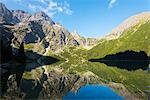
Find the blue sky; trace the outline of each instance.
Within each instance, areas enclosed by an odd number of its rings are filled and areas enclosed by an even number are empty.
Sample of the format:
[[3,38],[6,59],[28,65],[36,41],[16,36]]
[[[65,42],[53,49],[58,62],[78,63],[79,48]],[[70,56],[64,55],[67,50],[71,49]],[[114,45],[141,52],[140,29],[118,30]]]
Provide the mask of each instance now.
[[149,11],[150,11],[150,0],[0,0],[2,2],[7,6],[7,8],[15,10],[18,9],[25,10],[26,12],[33,13],[41,10],[48,14],[55,22],[58,22],[68,29],[70,31],[77,30],[77,31],[81,36],[90,37],[102,37],[104,36],[114,28],[121,23],[126,19],[131,16],[142,12]]

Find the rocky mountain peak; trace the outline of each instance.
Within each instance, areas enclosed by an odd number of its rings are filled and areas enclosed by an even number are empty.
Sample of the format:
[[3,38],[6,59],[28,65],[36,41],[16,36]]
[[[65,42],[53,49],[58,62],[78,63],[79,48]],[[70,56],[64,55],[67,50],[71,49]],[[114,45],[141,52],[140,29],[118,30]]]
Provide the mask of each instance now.
[[32,15],[30,19],[31,20],[41,20],[52,21],[50,17],[42,11],[41,11],[39,12],[38,12]]
[[12,15],[10,11],[8,10],[4,4],[0,2],[0,22],[3,23],[10,23],[12,20]]
[[79,38],[80,40],[80,36],[77,31],[77,30],[75,30],[72,32],[71,33],[74,38],[78,40]]
[[44,13],[46,12],[40,11],[34,14],[37,16],[42,17],[46,19],[49,19],[49,16],[46,14]]
[[7,13],[9,11],[4,4],[0,2],[0,13]]
[[54,24],[54,23],[50,17],[42,11],[40,11],[32,15],[22,10],[11,10],[13,11],[8,10],[4,4],[0,2],[0,22],[2,23],[13,24],[25,22],[26,24],[26,22],[35,21],[39,22],[39,20],[42,24],[46,24],[50,23],[51,25]]
[[28,21],[36,21],[44,25],[49,24],[51,25],[54,24],[54,23],[50,17],[42,11],[41,11],[39,12],[38,12],[34,14],[29,17]]
[[22,10],[13,10],[12,12],[13,16],[19,18],[17,19],[21,21],[25,21],[29,20],[29,19],[31,15],[31,14],[28,13]]
[[12,10],[12,12],[16,13],[14,12],[19,13],[28,13],[22,10]]

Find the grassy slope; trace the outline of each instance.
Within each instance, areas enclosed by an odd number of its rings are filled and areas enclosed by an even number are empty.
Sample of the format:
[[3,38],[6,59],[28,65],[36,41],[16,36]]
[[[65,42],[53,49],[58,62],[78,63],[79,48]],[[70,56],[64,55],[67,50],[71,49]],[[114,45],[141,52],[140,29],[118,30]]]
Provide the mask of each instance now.
[[114,54],[118,52],[122,52],[127,50],[140,51],[145,51],[150,57],[150,22],[148,23],[142,24],[140,23],[137,25],[133,27],[128,30],[124,31],[121,37],[117,39],[113,40],[105,40],[101,41],[98,45],[94,47],[90,50],[88,51],[87,56],[88,54],[88,59],[94,58],[98,58],[103,57],[109,54]]

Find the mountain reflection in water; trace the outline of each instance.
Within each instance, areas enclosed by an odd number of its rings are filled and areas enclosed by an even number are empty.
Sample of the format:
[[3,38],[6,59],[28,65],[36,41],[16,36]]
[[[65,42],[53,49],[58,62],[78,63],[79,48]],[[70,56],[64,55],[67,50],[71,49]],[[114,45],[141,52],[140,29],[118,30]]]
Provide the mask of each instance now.
[[126,52],[121,52],[116,54],[108,55],[103,58],[95,59],[91,59],[88,61],[94,62],[98,62],[106,64],[108,66],[115,66],[122,69],[126,69],[130,71],[130,70],[134,70],[141,69],[146,70],[148,68],[149,64],[149,59],[146,53],[142,51],[138,52],[130,51],[124,51]]

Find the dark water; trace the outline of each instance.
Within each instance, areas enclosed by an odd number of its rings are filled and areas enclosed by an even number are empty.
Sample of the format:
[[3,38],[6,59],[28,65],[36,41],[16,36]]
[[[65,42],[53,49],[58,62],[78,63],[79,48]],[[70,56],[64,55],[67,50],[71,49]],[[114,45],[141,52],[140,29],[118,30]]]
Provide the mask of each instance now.
[[71,92],[71,91],[67,93],[67,95],[63,97],[63,100],[73,100],[71,99],[78,100],[111,100],[109,99],[114,100],[124,100],[124,98],[115,93],[112,89],[106,86],[98,85],[87,85],[82,87],[77,91],[79,92],[75,93]]
[[95,59],[91,59],[88,61],[94,62],[98,62],[106,64],[108,66],[114,67],[113,66],[123,69],[126,69],[130,71],[132,70],[136,70],[141,69],[146,70],[148,68],[150,60],[149,59],[146,53],[142,51],[138,52],[130,51],[126,51],[124,52],[120,52],[116,54],[108,55],[107,55],[103,58]]

